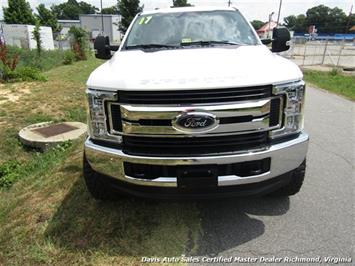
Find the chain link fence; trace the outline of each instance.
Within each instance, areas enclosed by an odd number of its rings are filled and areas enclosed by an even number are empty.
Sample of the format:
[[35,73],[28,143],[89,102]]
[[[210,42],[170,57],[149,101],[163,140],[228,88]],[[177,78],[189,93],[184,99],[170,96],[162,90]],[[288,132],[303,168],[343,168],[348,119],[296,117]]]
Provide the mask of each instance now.
[[284,56],[292,60],[296,63],[301,66],[309,66],[322,65],[336,67],[340,67],[355,68],[355,41],[351,42],[343,40],[339,41],[329,40],[306,41],[305,39],[292,39],[291,44],[290,50],[284,53]]

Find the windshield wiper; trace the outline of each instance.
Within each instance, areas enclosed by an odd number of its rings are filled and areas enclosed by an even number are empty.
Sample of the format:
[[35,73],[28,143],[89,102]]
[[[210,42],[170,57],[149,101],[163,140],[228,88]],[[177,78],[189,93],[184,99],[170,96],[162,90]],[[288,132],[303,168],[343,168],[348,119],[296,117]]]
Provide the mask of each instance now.
[[207,45],[221,44],[224,45],[242,45],[244,44],[234,42],[226,41],[204,41],[200,40],[202,41],[185,42],[180,44],[183,46],[198,45],[204,46]]
[[135,45],[127,46],[124,48],[128,50],[131,49],[144,49],[165,48],[178,48],[180,47],[175,45],[161,44],[138,44],[140,45]]

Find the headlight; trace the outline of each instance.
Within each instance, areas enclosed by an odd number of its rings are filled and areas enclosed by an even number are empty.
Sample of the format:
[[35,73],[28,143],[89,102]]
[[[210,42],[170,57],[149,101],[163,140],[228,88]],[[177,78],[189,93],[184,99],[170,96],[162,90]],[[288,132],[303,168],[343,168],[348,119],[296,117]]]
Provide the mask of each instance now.
[[271,132],[271,138],[275,138],[280,137],[291,134],[300,132],[303,128],[303,116],[305,89],[305,85],[304,81],[298,81],[298,82],[276,85],[273,88],[273,94],[277,95],[284,94],[284,103],[283,124],[281,129],[278,129]]
[[111,135],[108,128],[107,115],[105,111],[106,102],[111,101],[117,101],[117,93],[90,89],[86,91],[87,94],[89,110],[88,121],[88,132],[90,137],[94,139],[113,141],[118,142],[122,142],[122,137],[115,135]]

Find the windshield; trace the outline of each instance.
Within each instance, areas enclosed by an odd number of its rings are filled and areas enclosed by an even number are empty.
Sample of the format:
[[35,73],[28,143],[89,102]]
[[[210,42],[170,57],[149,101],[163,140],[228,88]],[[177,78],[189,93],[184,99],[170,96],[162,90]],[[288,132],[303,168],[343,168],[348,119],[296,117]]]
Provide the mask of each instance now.
[[178,47],[192,45],[215,44],[226,45],[230,44],[253,45],[259,44],[257,39],[250,26],[238,11],[229,11],[210,11],[188,12],[166,13],[160,13],[141,16],[137,18],[127,38],[125,45],[126,49],[145,46],[150,48],[165,47]]

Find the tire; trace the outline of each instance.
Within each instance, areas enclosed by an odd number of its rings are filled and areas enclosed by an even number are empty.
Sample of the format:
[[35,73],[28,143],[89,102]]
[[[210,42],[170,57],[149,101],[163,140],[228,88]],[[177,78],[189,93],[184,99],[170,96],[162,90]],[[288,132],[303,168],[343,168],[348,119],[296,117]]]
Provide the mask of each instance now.
[[297,194],[300,190],[303,184],[304,179],[305,175],[306,164],[306,160],[304,160],[302,164],[297,168],[290,173],[291,175],[291,181],[286,185],[270,193],[269,196],[281,197],[284,196],[291,196]]
[[111,185],[110,179],[107,177],[93,170],[84,155],[83,160],[83,174],[86,186],[91,195],[94,199],[107,201],[112,200],[116,200],[120,198],[120,193],[115,191],[114,190]]

